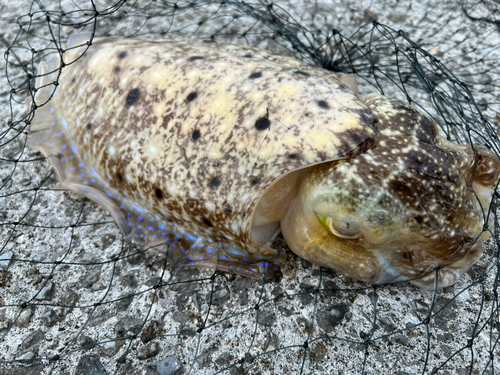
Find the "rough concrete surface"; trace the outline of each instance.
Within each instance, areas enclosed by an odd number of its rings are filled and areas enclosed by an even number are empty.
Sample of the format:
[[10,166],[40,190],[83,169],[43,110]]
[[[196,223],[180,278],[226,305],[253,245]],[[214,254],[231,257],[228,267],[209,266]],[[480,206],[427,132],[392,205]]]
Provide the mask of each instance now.
[[[21,86],[26,76],[18,66],[24,63],[31,72],[55,46],[48,41],[51,33],[63,41],[78,28],[72,25],[89,20],[86,30],[96,29],[96,35],[167,37],[217,35],[217,39],[244,43],[298,56],[277,39],[270,38],[278,31],[254,20],[240,2],[192,7],[187,2],[169,3],[156,1],[127,3],[94,2],[99,15],[95,24],[93,2],[0,0],[0,47],[4,53],[9,45],[14,45],[0,74],[0,122],[2,133],[0,152],[0,324],[0,374],[241,374],[424,374],[491,374],[500,372],[498,297],[498,248],[491,242],[480,261],[455,285],[435,292],[425,292],[407,283],[375,287],[364,285],[303,261],[290,253],[279,278],[265,283],[238,276],[196,270],[173,273],[161,256],[141,254],[125,243],[110,216],[94,203],[71,192],[52,190],[58,182],[48,162],[37,152],[25,146],[26,130],[19,121],[26,117],[25,90],[11,92],[11,87]],[[432,54],[465,83],[492,128],[477,130],[485,142],[495,136],[500,123],[499,90],[500,33],[498,28],[497,1],[475,3],[442,1],[437,5],[429,1],[324,1],[276,1],[274,11],[281,17],[302,25],[318,41],[334,27],[348,37],[362,25],[374,20],[401,31]],[[435,114],[429,100],[429,93],[414,87],[408,93],[420,106]],[[368,70],[359,72],[360,96],[376,90]],[[401,96],[403,92],[386,76],[378,76],[386,94]],[[394,72],[395,61],[386,56],[388,71]]]

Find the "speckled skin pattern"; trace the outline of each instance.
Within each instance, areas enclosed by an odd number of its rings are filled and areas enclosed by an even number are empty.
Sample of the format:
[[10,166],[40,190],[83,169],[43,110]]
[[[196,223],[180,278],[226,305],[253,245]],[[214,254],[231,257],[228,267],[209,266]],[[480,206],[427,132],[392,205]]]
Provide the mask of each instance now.
[[[433,289],[436,279],[435,267],[439,267],[438,288],[455,283],[482,253],[484,241],[491,235],[483,231],[484,216],[488,211],[492,192],[498,181],[500,168],[499,160],[492,152],[481,146],[456,145],[442,138],[433,122],[406,103],[380,95],[371,94],[362,99],[376,117],[380,138],[375,147],[349,160],[313,167],[304,178],[301,190],[282,226],[284,235],[291,249],[300,256],[354,278],[371,283],[380,283],[409,280],[425,289]],[[328,218],[336,235],[328,232],[328,223],[318,221],[318,216]],[[287,226],[305,229],[289,233],[284,230]]]
[[[57,89],[49,103],[59,59],[41,65],[35,104],[39,107],[31,124],[30,144],[44,153],[57,170],[61,188],[70,189],[93,199],[109,211],[128,240],[144,250],[152,247],[169,253],[170,260],[180,267],[210,267],[254,277],[271,276],[285,258],[283,251],[270,248],[272,238],[256,245],[251,226],[273,224],[277,219],[289,247],[299,256],[348,276],[371,283],[383,283],[410,279],[421,287],[432,288],[436,280],[434,269],[441,266],[437,283],[440,288],[454,283],[481,254],[488,232],[481,233],[485,222],[481,205],[487,210],[500,168],[496,155],[483,147],[458,146],[441,138],[433,122],[405,103],[379,95],[370,95],[361,100],[333,73],[254,48],[188,39],[157,40],[97,39],[80,59],[84,46],[64,52],[65,65]],[[80,45],[77,37],[68,47]]]
[[[262,193],[277,178],[290,171],[323,162],[353,157],[372,146],[377,135],[373,114],[334,73],[254,48],[189,39],[159,40],[97,39],[80,59],[84,47],[68,49],[64,54],[65,65],[57,89],[47,105],[42,106],[50,96],[56,75],[50,73],[59,67],[59,59],[41,65],[38,87],[42,87],[34,98],[38,109],[32,122],[29,143],[47,156],[58,172],[61,187],[81,193],[103,205],[112,215],[128,239],[142,249],[167,243],[172,258],[203,267],[216,267],[252,276],[269,273],[284,260],[283,251],[270,249],[270,244],[253,245],[250,235],[252,214]],[[69,48],[82,42],[69,41]]]

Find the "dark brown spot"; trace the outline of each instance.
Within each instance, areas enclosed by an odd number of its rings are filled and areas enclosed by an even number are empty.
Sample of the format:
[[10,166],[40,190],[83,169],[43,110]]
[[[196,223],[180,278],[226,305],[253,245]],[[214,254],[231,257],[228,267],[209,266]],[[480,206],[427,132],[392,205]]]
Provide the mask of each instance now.
[[419,225],[421,225],[422,224],[424,220],[423,216],[417,215],[419,216],[415,216],[414,218]]
[[211,221],[206,218],[203,219],[203,220],[206,226],[207,225],[209,227],[213,227],[213,223],[212,225]]
[[88,123],[86,128],[88,129],[86,130],[91,130],[92,128],[92,124],[90,123]]
[[412,258],[413,257],[411,252],[406,251],[402,253],[403,260],[404,259],[411,260]]
[[76,78],[73,77],[71,81],[73,84],[76,82]]
[[225,209],[224,210],[225,213],[229,215],[232,214],[232,209],[230,205],[226,205]]
[[118,66],[115,66],[113,70],[114,74],[118,74],[121,70],[122,69]]
[[194,130],[196,131],[193,131],[192,135],[192,139],[195,140],[199,139],[201,135],[200,131],[198,130]]
[[270,126],[270,121],[267,116],[265,116],[260,118],[256,121],[255,126],[257,130],[262,131],[268,129]]
[[120,183],[124,182],[123,181],[123,176],[119,173],[118,172],[116,176]]
[[187,104],[188,103],[196,99],[197,95],[197,93],[195,92],[190,93],[187,97],[186,100]]
[[126,51],[122,51],[124,52],[120,52],[118,55],[118,57],[121,61],[123,59],[127,56],[127,52]]
[[220,178],[219,177],[215,177],[209,181],[209,187],[213,190],[215,190],[220,186],[221,182]]
[[260,183],[260,180],[259,179],[255,177],[251,177],[250,180],[251,187],[252,186],[254,186]]
[[158,199],[163,199],[163,193],[161,189],[160,188],[156,188],[155,190],[155,194]]
[[189,58],[189,61],[193,61],[200,60],[204,59],[204,57],[200,56],[193,56]]
[[308,75],[309,77],[309,74],[305,72],[301,71],[295,71],[294,73],[302,75],[307,77]]
[[289,159],[297,159],[298,157],[299,156],[295,153],[289,154]]
[[138,101],[140,96],[140,92],[138,88],[134,88],[136,89],[132,89],[127,96],[126,101],[126,106],[129,107],[133,105]]
[[254,56],[251,54],[247,54],[242,57],[246,58],[251,58]]
[[330,108],[327,102],[323,100],[320,100],[316,103],[320,106],[319,107],[326,109],[329,109]]
[[261,72],[256,72],[252,73],[249,77],[249,79],[254,79],[259,78],[263,75],[262,74]]

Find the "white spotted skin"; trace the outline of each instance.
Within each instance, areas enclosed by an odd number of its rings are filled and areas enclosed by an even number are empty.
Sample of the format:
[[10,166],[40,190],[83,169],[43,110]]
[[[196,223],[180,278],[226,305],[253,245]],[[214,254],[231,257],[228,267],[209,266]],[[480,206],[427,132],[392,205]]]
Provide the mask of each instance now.
[[310,169],[304,178],[300,192],[282,225],[284,237],[292,250],[302,257],[355,279],[377,284],[407,280],[425,289],[448,286],[456,282],[482,254],[484,242],[491,234],[483,229],[493,190],[498,182],[500,163],[494,153],[481,146],[456,145],[441,138],[433,122],[406,103],[379,95],[370,95],[362,99],[376,116],[381,138],[376,146],[350,160],[316,166]]
[[[266,188],[286,173],[321,163],[353,157],[372,146],[377,135],[373,114],[341,80],[341,76],[301,62],[253,48],[191,39],[151,40],[102,38],[94,40],[92,46],[80,57],[86,47],[68,49],[63,56],[64,64],[54,96],[46,103],[57,74],[44,74],[60,67],[57,59],[41,65],[40,71],[44,76],[37,81],[36,112],[30,129],[29,142],[47,156],[57,171],[61,186],[80,193],[96,201],[109,211],[129,241],[144,249],[154,246],[167,247],[173,260],[196,266],[222,269],[257,277],[278,266],[284,260],[283,251],[271,249],[270,244],[254,245],[250,234],[253,212]],[[74,38],[70,46],[82,39]]]

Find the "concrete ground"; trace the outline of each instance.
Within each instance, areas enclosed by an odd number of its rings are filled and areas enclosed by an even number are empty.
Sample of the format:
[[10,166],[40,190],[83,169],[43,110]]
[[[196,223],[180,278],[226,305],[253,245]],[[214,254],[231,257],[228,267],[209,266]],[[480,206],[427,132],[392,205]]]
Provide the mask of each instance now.
[[[406,283],[373,288],[308,263],[290,253],[279,278],[265,283],[233,275],[199,271],[172,273],[159,255],[139,254],[125,242],[110,216],[94,203],[71,192],[53,191],[58,179],[43,155],[26,146],[25,70],[33,73],[40,62],[57,49],[51,37],[64,42],[85,21],[87,30],[95,29],[96,35],[161,38],[178,36],[208,38],[257,46],[318,64],[319,58],[289,49],[289,41],[280,36],[297,36],[308,52],[318,47],[321,56],[339,57],[346,49],[331,49],[326,37],[334,29],[356,41],[360,51],[350,55],[360,83],[360,96],[382,89],[388,95],[406,98],[401,88],[405,88],[415,104],[444,124],[415,71],[415,57],[438,88],[462,104],[465,113],[451,116],[459,126],[471,125],[474,141],[498,147],[496,136],[500,124],[499,89],[500,34],[497,2],[411,1],[278,1],[271,8],[262,3],[161,2],[157,1],[128,2],[14,1],[0,0],[0,47],[4,53],[11,44],[0,74],[0,123],[2,137],[0,147],[0,325],[0,374],[295,374],[432,374],[491,374],[499,372],[498,247],[491,241],[482,257],[457,284],[436,292],[426,292]],[[437,77],[443,70],[422,55],[413,54],[406,36],[433,55],[466,86],[458,88],[451,80]],[[357,29],[374,20],[395,30],[388,38],[389,29],[370,25]],[[463,131],[449,131],[452,139],[463,140]],[[404,52],[397,61],[393,42]],[[492,126],[482,123],[479,109]],[[338,66],[348,72],[348,63]],[[466,100],[473,96],[476,106]],[[371,62],[379,68],[373,73]]]

